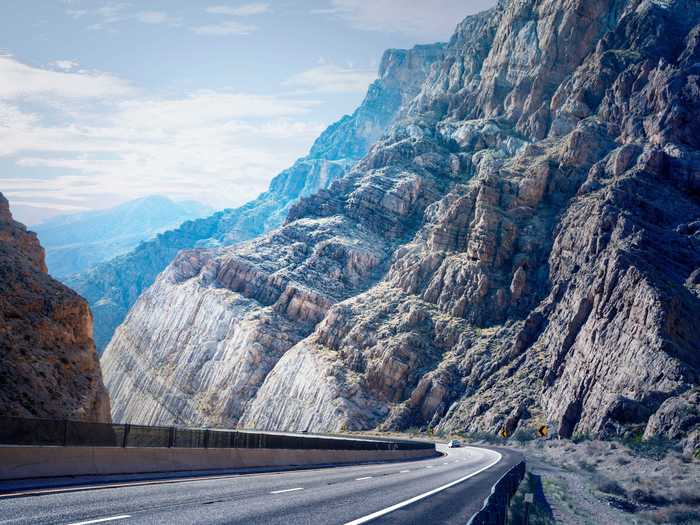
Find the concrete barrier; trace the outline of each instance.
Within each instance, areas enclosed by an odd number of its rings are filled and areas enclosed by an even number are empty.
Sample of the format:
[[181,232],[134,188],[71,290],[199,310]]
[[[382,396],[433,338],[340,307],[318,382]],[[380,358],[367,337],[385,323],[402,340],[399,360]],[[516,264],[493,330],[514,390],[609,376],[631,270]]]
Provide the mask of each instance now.
[[490,495],[485,501],[481,510],[471,518],[467,525],[506,525],[508,520],[507,516],[508,512],[508,507],[511,499],[517,490],[526,473],[526,464],[524,460],[509,469],[496,483],[492,488]]
[[30,478],[173,472],[270,467],[308,466],[428,458],[438,454],[434,449],[410,450],[326,450],[223,448],[198,449],[192,448],[156,448],[0,446],[0,480],[14,480]]

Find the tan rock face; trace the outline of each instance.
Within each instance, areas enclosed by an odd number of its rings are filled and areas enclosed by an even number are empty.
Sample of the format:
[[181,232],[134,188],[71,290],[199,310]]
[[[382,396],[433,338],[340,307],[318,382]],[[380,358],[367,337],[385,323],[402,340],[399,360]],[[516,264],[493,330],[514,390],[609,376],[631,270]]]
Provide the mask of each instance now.
[[[145,297],[221,293],[246,303],[239,314],[267,322],[275,337],[271,344],[258,332],[262,364],[246,373],[255,383],[246,393],[220,385],[235,407],[226,417],[245,426],[282,429],[401,428],[430,425],[445,429],[498,431],[547,422],[563,435],[639,431],[679,438],[697,436],[697,422],[681,413],[700,381],[700,284],[699,122],[700,90],[695,70],[700,59],[700,5],[691,1],[528,0],[500,2],[497,8],[463,21],[420,90],[394,125],[346,177],[292,207],[284,227],[250,244],[212,254],[214,266],[205,265],[181,283],[165,286],[167,271]],[[125,389],[117,404],[128,414],[139,415],[140,388],[122,387],[138,377],[150,385],[162,382],[157,364],[166,358],[189,370],[189,357],[175,344],[151,344],[155,333],[167,332],[179,341],[216,337],[223,323],[179,322],[176,308],[156,308],[162,320],[153,325],[140,314],[138,305],[107,353],[110,390]],[[152,420],[169,420],[174,388],[164,381]],[[141,368],[133,375],[125,362],[150,358],[155,369]],[[199,408],[188,416],[200,422],[224,420]],[[213,390],[208,383],[188,382],[193,397]],[[233,357],[224,367],[240,367],[241,357]]]
[[7,200],[0,193],[0,414],[6,415],[107,422],[111,421],[109,397],[104,387],[92,337],[92,319],[86,302],[74,292],[51,278],[46,272],[44,253],[35,234],[27,231],[25,227],[12,219]]

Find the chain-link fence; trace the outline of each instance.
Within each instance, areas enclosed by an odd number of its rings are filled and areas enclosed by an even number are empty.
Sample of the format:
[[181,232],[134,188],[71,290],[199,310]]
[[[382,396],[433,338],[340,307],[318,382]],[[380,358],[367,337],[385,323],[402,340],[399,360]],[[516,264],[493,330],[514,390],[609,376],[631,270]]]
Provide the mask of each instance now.
[[287,449],[364,450],[411,450],[434,449],[434,443],[354,437],[310,436],[237,430],[197,429],[174,427],[159,427],[125,424],[110,424],[0,416],[0,445],[35,446],[87,446],[112,447],[248,448]]

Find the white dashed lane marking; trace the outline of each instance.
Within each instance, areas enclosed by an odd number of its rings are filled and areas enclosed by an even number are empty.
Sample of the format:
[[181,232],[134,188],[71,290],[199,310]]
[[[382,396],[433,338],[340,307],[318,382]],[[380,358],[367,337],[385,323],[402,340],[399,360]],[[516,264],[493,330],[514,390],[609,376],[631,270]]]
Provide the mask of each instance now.
[[114,516],[84,521],[70,523],[69,525],[87,525],[100,523],[118,520],[130,518],[130,515],[117,515],[119,516]]
[[298,491],[303,490],[303,487],[299,487],[295,488],[285,489],[283,490],[271,491],[270,494],[279,494],[289,492]]

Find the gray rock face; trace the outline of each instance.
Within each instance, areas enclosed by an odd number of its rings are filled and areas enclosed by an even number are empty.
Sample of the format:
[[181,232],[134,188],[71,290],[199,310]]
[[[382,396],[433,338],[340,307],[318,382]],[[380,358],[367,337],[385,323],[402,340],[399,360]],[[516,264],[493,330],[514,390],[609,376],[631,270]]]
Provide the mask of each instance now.
[[279,174],[272,180],[268,191],[241,207],[222,211],[205,218],[186,222],[176,229],[159,234],[155,239],[142,243],[132,251],[77,275],[65,278],[65,282],[88,300],[95,319],[95,340],[99,353],[105,348],[116,328],[125,318],[128,310],[181,250],[197,247],[212,247],[232,245],[255,237],[282,224],[290,207],[300,198],[330,186],[332,182],[343,176],[382,134],[397,115],[404,102],[413,98],[418,91],[432,64],[442,56],[442,44],[417,46],[410,50],[390,50],[385,53],[380,64],[379,77],[369,88],[364,101],[352,115],[345,116],[325,130],[312,146],[308,156],[300,159],[291,167]]
[[[285,226],[245,245],[179,256],[132,311],[102,358],[117,417],[148,422],[191,421],[275,429],[403,428],[427,424],[448,430],[508,430],[549,422],[563,437],[585,432],[602,435],[634,429],[676,438],[697,435],[697,422],[681,414],[700,381],[700,174],[700,76],[700,4],[686,0],[511,0],[461,23],[439,61],[398,121],[342,179],[291,207]],[[182,314],[216,296],[205,322]],[[145,412],[140,408],[147,396],[153,409]]]
[[43,250],[34,234],[12,219],[8,202],[0,192],[0,415],[110,422],[110,404],[92,339],[92,321],[87,303],[71,290],[50,277],[47,273]]

